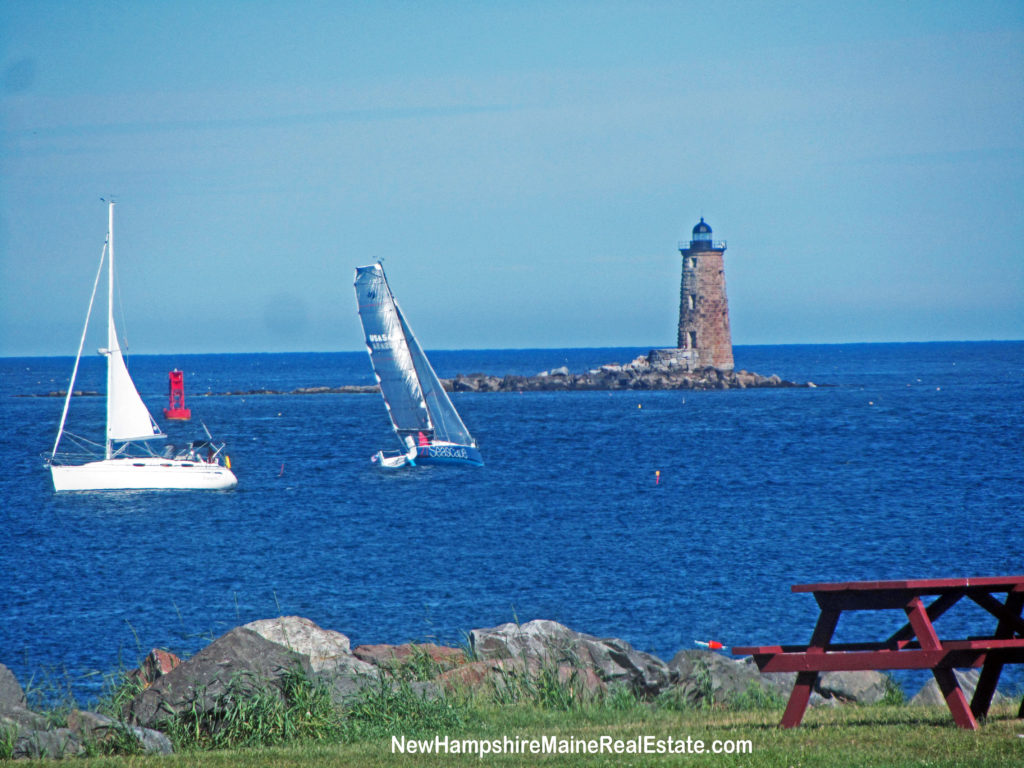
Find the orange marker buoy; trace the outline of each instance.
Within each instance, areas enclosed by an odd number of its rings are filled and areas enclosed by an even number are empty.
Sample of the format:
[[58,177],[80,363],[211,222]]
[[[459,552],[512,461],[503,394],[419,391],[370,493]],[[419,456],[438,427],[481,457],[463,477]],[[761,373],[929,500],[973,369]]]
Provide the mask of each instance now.
[[656,470],[655,475],[656,481],[656,485],[658,485],[660,481],[660,470]]
[[723,644],[720,642],[712,640],[707,642],[696,640],[695,639],[695,643],[700,646],[708,648],[714,650],[720,650],[724,648]]

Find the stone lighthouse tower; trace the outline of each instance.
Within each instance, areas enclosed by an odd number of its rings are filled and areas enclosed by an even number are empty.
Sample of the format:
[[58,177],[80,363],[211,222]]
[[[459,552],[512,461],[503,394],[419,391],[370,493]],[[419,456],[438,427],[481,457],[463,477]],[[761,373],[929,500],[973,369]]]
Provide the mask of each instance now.
[[702,218],[692,231],[692,238],[688,245],[680,243],[682,262],[681,298],[677,345],[682,356],[687,359],[690,368],[709,367],[731,371],[734,367],[724,270],[724,254],[727,243],[712,241],[712,228]]

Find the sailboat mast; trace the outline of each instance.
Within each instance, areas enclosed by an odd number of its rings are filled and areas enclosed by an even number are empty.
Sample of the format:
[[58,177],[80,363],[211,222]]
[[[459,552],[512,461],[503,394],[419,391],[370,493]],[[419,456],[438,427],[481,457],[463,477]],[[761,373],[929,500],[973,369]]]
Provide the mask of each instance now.
[[[108,251],[109,255],[108,270],[108,325],[107,360],[107,423],[110,424],[113,384],[113,371],[111,363],[111,355],[118,346],[113,316],[114,296],[114,231],[113,227],[114,215],[114,202],[110,201],[108,205]],[[110,438],[108,428],[105,444],[105,458],[110,459],[112,455],[112,448],[113,442]]]

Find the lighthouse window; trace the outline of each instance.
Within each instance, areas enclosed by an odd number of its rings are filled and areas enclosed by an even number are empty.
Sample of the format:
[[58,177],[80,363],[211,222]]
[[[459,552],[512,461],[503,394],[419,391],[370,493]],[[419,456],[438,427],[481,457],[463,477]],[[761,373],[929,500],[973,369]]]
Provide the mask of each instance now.
[[690,267],[692,268],[696,268],[697,266],[697,258],[695,257],[691,257],[690,262]]
[[696,349],[697,345],[697,335],[695,331],[689,331],[689,345],[691,349]]
[[693,294],[688,294],[687,299],[688,309],[693,310],[695,307],[696,296]]

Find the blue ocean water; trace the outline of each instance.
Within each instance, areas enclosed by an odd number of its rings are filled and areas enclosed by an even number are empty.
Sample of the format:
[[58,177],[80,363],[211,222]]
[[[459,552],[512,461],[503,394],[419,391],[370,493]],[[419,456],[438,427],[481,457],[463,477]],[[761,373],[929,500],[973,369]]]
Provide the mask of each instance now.
[[[452,395],[482,449],[485,468],[429,467],[386,473],[369,464],[376,449],[397,447],[379,395],[200,396],[204,393],[372,382],[366,353],[172,356],[138,356],[129,361],[134,379],[155,416],[166,403],[167,371],[182,368],[193,422],[163,424],[173,443],[201,435],[200,419],[225,442],[240,484],[233,492],[54,493],[40,456],[52,447],[63,400],[23,397],[64,388],[73,360],[61,358],[0,358],[0,455],[6,470],[0,478],[0,659],[24,682],[59,669],[80,698],[97,694],[100,673],[134,663],[153,646],[188,655],[234,626],[259,618],[296,613],[348,635],[354,644],[432,640],[458,645],[465,631],[513,620],[554,619],[582,632],[622,638],[665,659],[703,639],[738,645],[807,641],[817,613],[812,596],[790,594],[791,584],[822,581],[1024,573],[1024,342],[736,347],[737,368],[820,384],[818,388],[700,392],[604,392]],[[440,376],[474,372],[531,374],[563,365],[576,372],[609,361],[626,362],[647,349],[430,351]],[[886,636],[901,623],[895,614],[864,614],[841,621],[837,636],[848,641]],[[69,428],[88,437],[102,433],[104,399],[84,396],[73,400]],[[976,633],[981,610],[956,609],[938,622],[951,634]],[[84,359],[77,388],[103,391],[102,358]],[[1008,670],[1003,679],[1021,684],[1020,670]]]

